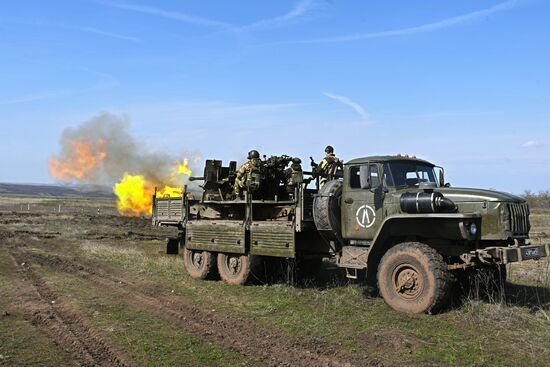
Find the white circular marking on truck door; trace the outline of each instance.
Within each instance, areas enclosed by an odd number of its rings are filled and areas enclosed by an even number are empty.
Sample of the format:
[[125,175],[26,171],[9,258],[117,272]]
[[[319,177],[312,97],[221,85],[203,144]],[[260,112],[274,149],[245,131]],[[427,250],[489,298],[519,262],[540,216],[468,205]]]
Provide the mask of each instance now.
[[359,207],[356,213],[356,220],[359,226],[363,228],[368,228],[372,226],[375,222],[376,218],[376,215],[374,209],[368,205],[364,205]]

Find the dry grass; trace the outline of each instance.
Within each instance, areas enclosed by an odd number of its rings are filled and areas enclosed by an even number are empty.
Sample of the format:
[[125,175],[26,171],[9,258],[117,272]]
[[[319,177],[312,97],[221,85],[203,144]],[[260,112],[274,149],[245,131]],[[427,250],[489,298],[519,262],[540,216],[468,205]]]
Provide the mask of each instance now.
[[[297,337],[344,350],[355,355],[378,359],[387,365],[536,366],[545,365],[550,359],[548,344],[550,337],[550,260],[519,263],[508,266],[509,280],[504,292],[487,296],[476,289],[460,303],[440,315],[406,315],[391,310],[380,298],[366,296],[363,285],[347,282],[331,264],[325,263],[322,281],[310,282],[297,287],[283,284],[237,287],[228,286],[222,282],[193,280],[184,273],[181,257],[164,255],[164,237],[170,233],[153,227],[145,220],[93,215],[61,214],[22,215],[9,213],[1,216],[6,220],[3,230],[18,231],[18,237],[6,239],[14,246],[25,246],[25,251],[39,251],[68,259],[76,256],[109,269],[138,284],[178,297],[200,308],[250,321],[260,328],[271,328]],[[124,299],[117,298],[100,288],[88,288],[80,284],[71,285],[71,276],[62,272],[50,273],[45,267],[42,274],[50,281],[60,286],[59,291],[79,304],[91,319],[102,318],[96,325],[109,337],[117,338],[116,331],[127,330],[129,323],[148,333],[149,345],[122,343],[146,361],[151,350],[160,363],[169,364],[169,358],[154,345],[184,331],[176,328],[161,330],[155,329],[157,319],[150,315],[129,312]],[[534,213],[532,218],[537,224],[536,230],[550,232],[549,223]],[[0,347],[0,354],[14,356],[17,352]],[[4,274],[0,265],[0,279],[11,276],[11,271]],[[55,233],[53,238],[38,237],[45,233]],[[5,319],[6,327],[17,325]],[[141,330],[132,335],[139,341]],[[120,332],[120,341],[127,336]]]

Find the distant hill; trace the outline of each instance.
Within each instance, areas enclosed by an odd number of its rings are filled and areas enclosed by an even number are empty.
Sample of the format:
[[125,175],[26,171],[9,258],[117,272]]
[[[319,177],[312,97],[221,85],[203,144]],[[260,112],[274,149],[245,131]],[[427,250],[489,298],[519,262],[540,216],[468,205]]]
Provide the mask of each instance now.
[[103,198],[114,198],[114,195],[110,187],[100,186],[74,186],[64,185],[42,184],[24,184],[0,183],[0,196],[4,195],[15,196],[60,197],[80,197]]

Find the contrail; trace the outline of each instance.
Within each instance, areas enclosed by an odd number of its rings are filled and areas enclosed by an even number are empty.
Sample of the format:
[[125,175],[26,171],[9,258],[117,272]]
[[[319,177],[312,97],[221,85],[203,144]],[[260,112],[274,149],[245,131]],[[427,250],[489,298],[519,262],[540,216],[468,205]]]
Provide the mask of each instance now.
[[250,30],[256,28],[266,27],[281,24],[288,22],[305,15],[317,5],[316,1],[310,0],[302,0],[296,4],[296,6],[287,13],[283,15],[276,17],[268,19],[261,20],[235,29],[237,31],[243,31]]
[[108,6],[130,11],[154,15],[174,20],[198,25],[222,28],[233,28],[231,24],[206,18],[181,12],[171,11],[149,6],[125,3],[104,2],[103,4]]
[[352,108],[353,109],[361,116],[362,120],[368,120],[368,115],[364,108],[358,103],[352,100],[347,97],[327,92],[322,93],[327,97],[342,103]]
[[521,0],[510,0],[488,8],[476,11],[463,15],[453,17],[430,23],[412,27],[385,31],[365,33],[360,33],[335,37],[321,38],[317,39],[293,41],[288,42],[289,44],[326,43],[348,42],[366,39],[378,38],[409,35],[419,33],[429,32],[454,26],[479,18],[491,15],[492,14],[508,10],[513,8],[521,2]]
[[138,38],[130,36],[120,34],[106,31],[99,29],[91,27],[78,26],[62,25],[58,25],[64,28],[71,29],[84,32],[96,34],[127,41],[138,42],[139,40]]
[[260,20],[247,25],[240,26],[226,22],[219,21],[182,12],[167,10],[155,7],[129,3],[107,2],[102,2],[103,5],[125,10],[146,14],[153,15],[182,22],[203,26],[218,28],[237,32],[286,23],[304,15],[316,6],[316,0],[301,0],[288,12],[282,15],[267,19]]

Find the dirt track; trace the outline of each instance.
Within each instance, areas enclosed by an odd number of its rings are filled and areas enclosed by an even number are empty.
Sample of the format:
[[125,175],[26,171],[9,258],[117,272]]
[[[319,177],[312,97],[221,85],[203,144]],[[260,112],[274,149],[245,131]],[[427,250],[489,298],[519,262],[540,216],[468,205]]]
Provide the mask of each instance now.
[[32,268],[21,253],[11,250],[10,254],[18,267],[18,274],[21,276],[17,293],[13,298],[19,302],[33,325],[53,339],[58,346],[72,355],[79,366],[127,366],[134,365],[122,352],[115,349],[100,335],[93,328],[86,319],[58,294],[50,289],[46,283]]
[[163,254],[163,238],[174,235],[173,230],[152,227],[148,221],[82,210],[64,213],[3,211],[0,206],[0,366],[56,365],[63,366],[137,366],[141,365],[238,366],[342,366],[447,365],[540,366],[548,361],[550,263],[527,263],[513,272],[533,283],[541,279],[545,283],[509,284],[507,301],[512,307],[502,304],[491,305],[478,300],[438,316],[410,316],[391,311],[380,299],[366,297],[361,286],[345,284],[326,263],[325,277],[315,284],[295,287],[280,284],[244,287],[229,287],[220,282],[196,281],[185,275],[180,258]]
[[[25,263],[23,269],[44,300],[57,300],[59,306],[51,307],[61,321],[70,320],[71,331],[80,343],[70,343],[76,347],[73,351],[78,356],[82,354],[101,365],[104,361],[111,365],[126,365],[127,358],[109,348],[101,338],[95,335],[84,319],[63,306],[66,302],[61,296],[49,290],[43,280],[32,271],[31,264],[36,263],[56,271],[69,273],[86,281],[115,297],[122,297],[132,306],[153,314],[180,327],[193,334],[209,340],[221,346],[241,353],[252,359],[269,365],[308,366],[334,366],[379,365],[379,363],[360,360],[325,345],[302,341],[290,336],[260,328],[249,322],[213,312],[203,311],[183,299],[156,291],[134,281],[113,274],[106,268],[82,258],[53,255],[46,256],[11,250],[10,254],[20,263]],[[40,315],[39,321],[46,319]],[[44,322],[49,330],[48,322]]]
[[[21,308],[34,327],[49,336],[59,347],[72,355],[77,365],[119,366],[138,365],[123,351],[112,346],[107,338],[97,331],[70,300],[54,290],[40,274],[34,270],[36,266],[64,276],[75,278],[113,298],[122,299],[132,308],[141,310],[180,328],[186,332],[226,349],[237,352],[262,365],[283,366],[348,366],[381,365],[378,361],[368,360],[314,340],[303,340],[291,335],[263,327],[246,320],[201,308],[189,300],[119,271],[99,262],[79,255],[65,247],[44,243],[43,238],[57,238],[64,230],[41,231],[37,230],[9,230],[0,226],[0,239],[11,257],[18,276],[18,292],[7,295],[14,304]],[[80,222],[95,222],[89,233],[93,239],[116,238],[119,234],[103,233],[95,228],[107,222],[112,226],[113,218],[97,218],[80,216],[74,220]],[[156,235],[145,226],[137,225],[124,218],[116,219],[120,228],[131,227],[130,236],[148,239]],[[31,215],[24,218],[34,224],[40,224],[42,217]],[[14,217],[4,214],[0,219],[3,224],[14,223]]]

